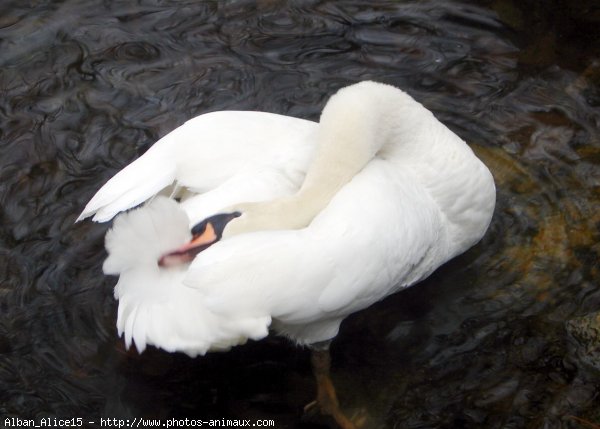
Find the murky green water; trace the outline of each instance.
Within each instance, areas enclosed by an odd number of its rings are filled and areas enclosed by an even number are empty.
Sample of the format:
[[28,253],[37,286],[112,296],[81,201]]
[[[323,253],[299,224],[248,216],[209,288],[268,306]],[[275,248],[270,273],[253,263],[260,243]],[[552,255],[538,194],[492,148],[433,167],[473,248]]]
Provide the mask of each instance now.
[[488,164],[498,183],[498,205],[491,229],[480,244],[436,272],[430,279],[347,319],[333,347],[334,376],[344,409],[365,416],[367,428],[584,428],[589,421],[600,425],[600,352],[598,341],[600,200],[600,11],[592,0],[578,3],[497,0],[477,3],[449,1],[138,1],[6,1],[0,7],[0,418],[81,417],[99,423],[99,417],[214,418],[274,419],[278,428],[317,428],[300,420],[302,406],[312,399],[314,389],[307,353],[276,337],[196,360],[151,349],[140,356],[125,349],[115,333],[116,305],[112,297],[113,279],[102,277],[104,224],[72,223],[96,188],[164,134],[199,113],[228,109],[254,109],[316,119],[328,96],[341,86],[369,78],[403,87],[467,141]]

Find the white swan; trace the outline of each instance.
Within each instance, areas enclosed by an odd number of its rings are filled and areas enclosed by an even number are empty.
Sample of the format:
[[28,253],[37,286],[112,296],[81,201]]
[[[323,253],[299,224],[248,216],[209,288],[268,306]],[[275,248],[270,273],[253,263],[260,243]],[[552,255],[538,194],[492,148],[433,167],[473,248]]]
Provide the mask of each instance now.
[[114,294],[119,301],[118,328],[128,346],[133,342],[141,352],[148,343],[169,351],[182,351],[192,356],[229,347],[266,336],[270,328],[300,344],[311,345],[333,339],[344,317],[428,276],[443,263],[479,242],[489,225],[495,205],[495,186],[490,172],[465,143],[406,93],[387,84],[363,82],[342,89],[328,101],[319,123],[260,112],[216,112],[196,117],[161,139],[149,151],[106,183],[87,205],[78,220],[94,215],[94,220],[104,221],[161,193],[179,198],[156,197],[140,208],[118,216],[106,238],[108,255],[103,272],[120,276]]

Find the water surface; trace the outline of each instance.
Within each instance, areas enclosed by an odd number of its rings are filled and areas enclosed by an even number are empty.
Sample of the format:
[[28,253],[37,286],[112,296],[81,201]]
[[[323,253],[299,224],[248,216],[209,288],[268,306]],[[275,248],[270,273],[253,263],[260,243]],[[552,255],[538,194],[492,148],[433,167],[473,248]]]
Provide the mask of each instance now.
[[575,335],[580,318],[600,310],[598,271],[600,212],[600,57],[600,14],[592,1],[577,4],[500,0],[476,3],[449,1],[206,1],[39,1],[4,1],[0,15],[0,417],[79,417],[98,421],[98,417],[221,418],[274,419],[280,428],[317,428],[300,420],[301,409],[314,395],[307,352],[275,337],[198,359],[151,349],[141,355],[125,349],[115,330],[116,304],[111,295],[115,280],[102,275],[104,225],[73,222],[90,197],[112,175],[145,151],[155,140],[193,116],[215,110],[262,110],[316,120],[327,98],[340,87],[369,78],[403,87],[471,145],[494,173],[498,189],[497,209],[488,234],[479,245],[438,270],[430,279],[347,319],[332,349],[334,374],[344,409],[366,416],[365,428],[580,428],[588,421],[600,424],[597,350],[587,336]]

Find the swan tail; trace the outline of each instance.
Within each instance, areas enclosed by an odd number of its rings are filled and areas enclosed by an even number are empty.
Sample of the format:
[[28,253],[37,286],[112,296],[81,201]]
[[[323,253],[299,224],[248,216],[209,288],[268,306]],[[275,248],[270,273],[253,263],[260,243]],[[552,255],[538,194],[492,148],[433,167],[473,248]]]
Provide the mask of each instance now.
[[107,258],[103,267],[105,274],[118,275],[119,279],[114,292],[119,302],[117,324],[119,335],[123,336],[127,347],[134,345],[141,353],[149,344],[171,352],[180,351],[192,356],[201,355],[209,351],[223,351],[252,339],[257,340],[266,336],[271,322],[271,317],[267,314],[225,316],[212,311],[206,304],[210,297],[203,292],[185,285],[184,280],[187,274],[187,266],[160,268],[157,263],[160,256],[188,241],[190,237],[188,217],[176,201],[159,196],[142,207],[122,214],[117,217],[106,237]]
[[162,139],[150,148],[145,154],[112,177],[91,199],[75,222],[92,216],[95,222],[107,222],[120,212],[137,206],[156,194],[166,187],[174,182],[176,173],[176,163],[173,156],[172,141]]

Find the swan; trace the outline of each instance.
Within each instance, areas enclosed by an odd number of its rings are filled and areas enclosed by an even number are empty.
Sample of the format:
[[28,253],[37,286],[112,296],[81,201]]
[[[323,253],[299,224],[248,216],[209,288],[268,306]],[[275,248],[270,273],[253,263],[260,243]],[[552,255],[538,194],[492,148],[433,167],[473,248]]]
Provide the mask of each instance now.
[[313,349],[313,368],[318,381],[316,406],[333,416],[343,429],[354,425],[340,412],[329,378],[328,343],[336,336],[343,318],[425,278],[441,265],[480,241],[490,223],[495,205],[495,184],[490,172],[465,143],[408,94],[388,84],[365,81],[341,89],[329,99],[322,112],[319,123],[263,112],[221,111],[198,116],[163,137],[142,156],[115,175],[94,195],[77,220],[93,216],[94,221],[105,222],[117,216],[105,239],[108,256],[103,265],[104,274],[119,276],[114,292],[118,305],[117,327],[128,348],[133,342],[140,352],[149,344],[170,352],[181,351],[193,357],[211,351],[223,351],[252,339],[260,340],[271,330]]

